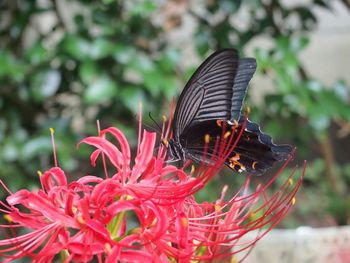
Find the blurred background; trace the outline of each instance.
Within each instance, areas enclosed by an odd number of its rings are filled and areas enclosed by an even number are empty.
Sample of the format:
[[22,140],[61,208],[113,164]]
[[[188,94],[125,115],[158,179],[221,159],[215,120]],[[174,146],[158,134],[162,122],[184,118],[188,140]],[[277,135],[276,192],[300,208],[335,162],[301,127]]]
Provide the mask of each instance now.
[[[38,187],[37,170],[45,170],[53,165],[49,128],[54,126],[57,152],[60,165],[72,179],[87,173],[90,169],[87,157],[91,149],[82,147],[77,151],[75,144],[86,135],[97,134],[96,119],[100,120],[102,127],[115,126],[123,130],[132,145],[136,145],[137,118],[139,101],[143,102],[144,121],[154,126],[147,116],[149,111],[159,123],[162,115],[169,115],[172,99],[177,97],[194,70],[210,53],[225,47],[236,47],[242,56],[257,58],[258,69],[251,83],[245,105],[252,107],[250,118],[261,124],[263,131],[268,132],[279,143],[285,142],[297,146],[298,150],[292,166],[308,161],[306,177],[293,212],[284,221],[280,228],[293,228],[303,225],[315,227],[346,225],[350,223],[350,45],[350,2],[346,0],[267,0],[261,1],[201,0],[132,0],[128,1],[106,0],[0,0],[0,177],[13,191],[25,187]],[[210,188],[200,193],[199,198],[216,199],[223,184],[229,184],[234,191],[242,177],[222,175],[212,182]],[[256,180],[264,180],[268,175]]]

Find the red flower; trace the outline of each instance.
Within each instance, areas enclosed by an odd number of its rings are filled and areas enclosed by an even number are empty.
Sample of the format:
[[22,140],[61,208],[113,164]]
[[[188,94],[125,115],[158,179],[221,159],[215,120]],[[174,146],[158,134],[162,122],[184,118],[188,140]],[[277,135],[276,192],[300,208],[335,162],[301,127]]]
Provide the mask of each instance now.
[[[267,184],[258,186],[254,193],[249,193],[249,177],[237,194],[228,201],[224,201],[227,186],[223,189],[221,198],[215,203],[197,203],[194,194],[202,188],[221,168],[228,149],[219,147],[222,151],[217,154],[222,158],[213,166],[202,165],[195,171],[194,169],[189,173],[165,162],[166,150],[161,144],[157,155],[153,155],[156,142],[156,134],[145,131],[139,133],[139,143],[134,165],[130,165],[131,159],[129,144],[121,131],[115,128],[109,128],[100,132],[100,136],[88,137],[80,142],[97,147],[91,155],[91,162],[94,167],[99,156],[107,172],[107,161],[114,172],[110,178],[107,174],[105,179],[93,176],[85,176],[71,183],[67,183],[65,173],[58,167],[54,167],[40,176],[42,188],[36,192],[21,190],[12,194],[1,181],[2,186],[10,193],[5,202],[1,202],[1,210],[10,224],[1,226],[5,238],[0,241],[0,254],[6,262],[25,257],[31,258],[33,262],[49,262],[59,257],[65,262],[85,262],[96,259],[100,262],[116,262],[117,258],[121,262],[189,262],[193,260],[206,260],[230,255],[253,246],[258,240],[283,218],[295,201],[295,195],[301,183],[303,175],[296,184],[292,183],[293,172],[279,191],[268,198],[266,191],[278,176],[274,176]],[[257,236],[249,242],[238,242],[242,236],[253,230],[259,230]],[[117,145],[107,140],[105,136],[112,136],[118,141]],[[18,232],[19,228],[24,228],[26,232]]]

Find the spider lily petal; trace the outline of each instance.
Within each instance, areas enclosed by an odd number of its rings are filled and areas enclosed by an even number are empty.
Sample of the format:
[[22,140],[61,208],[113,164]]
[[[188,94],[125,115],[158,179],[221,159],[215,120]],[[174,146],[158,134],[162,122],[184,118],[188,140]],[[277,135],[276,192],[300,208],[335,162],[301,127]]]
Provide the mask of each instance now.
[[[0,254],[6,262],[21,258],[29,258],[34,262],[50,262],[60,257],[62,261],[86,262],[94,260],[101,262],[114,262],[118,261],[135,262],[179,262],[204,261],[230,256],[240,251],[249,249],[285,216],[295,202],[295,196],[301,184],[304,173],[297,182],[293,183],[294,171],[278,191],[269,196],[266,191],[279,175],[279,172],[264,185],[259,185],[253,192],[250,186],[250,176],[232,198],[225,198],[227,187],[222,190],[221,197],[214,203],[206,202],[198,203],[194,194],[204,187],[208,181],[220,171],[228,154],[233,150],[218,144],[215,161],[205,162],[189,172],[185,169],[180,169],[166,162],[166,149],[161,145],[155,156],[156,134],[145,131],[139,134],[140,139],[134,165],[131,165],[130,147],[123,133],[119,130],[112,127],[101,131],[99,136],[93,136],[83,139],[79,144],[84,143],[96,148],[91,154],[90,159],[93,166],[97,165],[97,159],[101,158],[105,169],[108,163],[117,172],[110,178],[107,174],[105,180],[98,176],[86,175],[73,182],[69,183],[63,170],[56,166],[40,175],[41,189],[34,191],[23,189],[12,194],[0,179],[0,183],[9,194],[5,202],[0,202],[0,209],[9,223],[0,226],[3,236],[0,242]],[[246,234],[258,230],[256,237],[249,240],[241,241]],[[110,142],[107,136],[113,136],[117,141],[117,145]],[[26,233],[18,232],[18,228],[24,228]]]

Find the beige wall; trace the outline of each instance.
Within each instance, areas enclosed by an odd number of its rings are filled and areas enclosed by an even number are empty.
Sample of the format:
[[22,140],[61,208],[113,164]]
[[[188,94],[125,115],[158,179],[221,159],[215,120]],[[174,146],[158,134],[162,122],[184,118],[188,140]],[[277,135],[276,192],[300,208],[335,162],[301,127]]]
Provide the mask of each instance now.
[[321,80],[325,84],[330,85],[339,79],[345,79],[350,85],[350,11],[339,1],[331,1],[334,10],[331,14],[329,11],[317,8],[317,16],[319,20],[319,28],[312,34],[310,44],[307,49],[303,52],[301,57],[309,73],[314,77]]

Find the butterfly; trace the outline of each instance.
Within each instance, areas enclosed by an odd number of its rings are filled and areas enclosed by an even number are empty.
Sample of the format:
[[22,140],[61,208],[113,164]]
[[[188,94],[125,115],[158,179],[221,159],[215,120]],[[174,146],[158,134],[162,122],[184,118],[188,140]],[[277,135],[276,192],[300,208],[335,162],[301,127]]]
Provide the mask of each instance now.
[[[215,141],[220,140],[227,140],[228,131],[234,131],[236,135],[242,133],[233,151],[229,153],[224,163],[234,171],[261,174],[273,166],[275,162],[286,160],[292,151],[292,147],[288,145],[277,145],[272,142],[272,138],[261,131],[259,125],[247,119],[241,112],[248,85],[256,69],[256,60],[252,58],[240,58],[236,49],[224,49],[214,53],[205,60],[193,74],[181,93],[176,106],[172,126],[173,137],[167,142],[167,150],[171,160],[184,162],[190,159],[196,163],[204,162],[214,155]],[[236,140],[231,140],[232,145]]]

